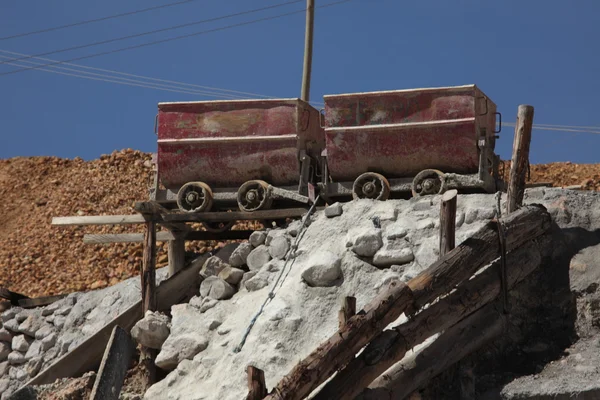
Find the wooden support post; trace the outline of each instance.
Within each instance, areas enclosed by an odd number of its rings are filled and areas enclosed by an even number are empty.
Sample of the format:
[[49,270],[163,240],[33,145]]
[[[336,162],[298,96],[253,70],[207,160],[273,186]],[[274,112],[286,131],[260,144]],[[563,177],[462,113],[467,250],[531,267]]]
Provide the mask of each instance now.
[[265,381],[264,371],[252,366],[247,366],[247,376],[248,388],[249,392],[245,400],[262,400],[267,394],[267,390],[266,386]]
[[439,256],[442,257],[448,252],[454,249],[455,245],[456,207],[457,209],[457,190],[452,189],[444,193],[441,200],[440,215],[440,241]]
[[[386,326],[397,319],[403,312],[413,313],[438,297],[451,291],[457,284],[468,279],[476,272],[500,255],[497,222],[491,220],[476,233],[410,281],[405,285],[395,280],[362,310],[349,320],[344,328],[339,330],[291,370],[279,383],[267,398],[271,400],[294,400],[304,398],[329,378],[332,374],[352,361],[358,351],[378,336]],[[551,217],[542,205],[529,205],[503,219],[507,235],[506,242],[508,251],[514,250],[526,242],[546,232],[551,227]],[[325,396],[321,399],[352,398],[352,396],[332,397]]]
[[459,369],[460,391],[460,400],[476,400],[475,379],[474,369],[472,365],[462,364]]
[[339,328],[342,329],[346,324],[349,319],[356,314],[356,297],[345,297],[341,308],[338,315],[339,321]]
[[494,309],[494,304],[489,304],[447,330],[443,334],[414,356],[406,358],[389,370],[383,375],[374,381],[363,393],[365,399],[404,399],[414,391],[424,386],[429,380],[496,338],[503,332],[506,323],[505,316]]
[[534,106],[524,105],[518,106],[518,113],[516,122],[510,173],[507,194],[507,213],[512,213],[522,206],[527,173],[529,164],[529,154],[534,112]]
[[182,232],[172,231],[172,235],[174,236],[174,240],[168,242],[168,270],[169,276],[172,276],[184,267],[185,261],[185,233]]
[[303,75],[301,93],[301,100],[308,102],[310,99],[310,88],[311,74],[312,60],[313,38],[314,16],[314,0],[307,0],[306,18],[305,39],[304,61],[303,66]]
[[[148,311],[155,311],[157,307],[156,284],[156,222],[150,217],[150,219],[146,222],[145,229],[143,256],[143,261],[141,277],[142,307],[142,316]],[[155,383],[156,377],[156,368],[154,363],[158,351],[142,346],[140,357],[140,363],[143,365],[146,388]]]

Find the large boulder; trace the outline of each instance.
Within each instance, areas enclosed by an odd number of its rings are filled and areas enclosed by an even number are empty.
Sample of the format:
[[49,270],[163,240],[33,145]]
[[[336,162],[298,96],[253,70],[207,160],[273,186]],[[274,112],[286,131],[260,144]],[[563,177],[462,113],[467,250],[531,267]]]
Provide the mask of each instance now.
[[349,232],[346,245],[357,255],[365,257],[372,257],[383,245],[382,234],[380,229],[376,228],[366,228],[362,229],[355,229]]
[[252,244],[248,243],[241,243],[233,252],[229,260],[229,264],[234,267],[239,267],[245,265],[247,261],[248,255],[252,252],[253,248]]
[[212,256],[207,259],[203,265],[200,271],[201,277],[205,279],[212,276],[216,276],[225,268],[230,264],[225,263],[222,259],[216,256]]
[[170,334],[169,320],[167,316],[158,312],[147,311],[143,319],[137,322],[131,331],[131,335],[136,341],[144,346],[155,349],[160,349]]
[[341,263],[340,257],[328,251],[319,251],[310,256],[307,262],[308,266],[302,273],[302,277],[309,285],[314,287],[331,286],[342,276]]
[[260,270],[265,264],[271,260],[271,256],[268,249],[267,245],[261,245],[256,248],[249,254],[247,258],[247,262],[248,268],[252,271],[256,270]]

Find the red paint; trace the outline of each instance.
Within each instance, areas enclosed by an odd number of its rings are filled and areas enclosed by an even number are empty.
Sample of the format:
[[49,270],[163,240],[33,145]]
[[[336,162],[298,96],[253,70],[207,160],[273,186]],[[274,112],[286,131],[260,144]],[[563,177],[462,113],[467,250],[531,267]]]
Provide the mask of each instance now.
[[[318,111],[303,101],[295,99],[287,100],[220,101],[159,104],[158,125],[158,165],[161,182],[169,189],[177,190],[183,184],[192,181],[204,181],[212,187],[236,187],[249,180],[262,179],[273,185],[293,185],[298,183],[300,167],[298,155],[301,149],[316,157],[324,146]],[[231,142],[205,143],[187,143],[169,144],[159,142],[165,139],[185,139],[190,138],[230,138]],[[299,138],[271,141],[267,139],[253,142],[235,142],[235,138],[254,136],[278,137],[294,134]]]
[[333,180],[344,181],[353,180],[364,171],[378,172],[389,178],[413,176],[424,169],[433,168],[443,171],[466,174],[478,172],[479,162],[478,136],[483,128],[489,143],[493,143],[496,106],[472,85],[463,87],[363,93],[325,97],[326,143],[329,172]]

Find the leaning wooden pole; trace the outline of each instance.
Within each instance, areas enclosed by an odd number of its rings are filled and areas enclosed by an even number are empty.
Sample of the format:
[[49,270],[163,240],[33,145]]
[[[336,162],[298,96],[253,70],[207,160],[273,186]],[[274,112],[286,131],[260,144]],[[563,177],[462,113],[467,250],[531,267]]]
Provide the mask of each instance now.
[[519,105],[514,140],[507,194],[507,213],[515,212],[522,205],[527,173],[529,165],[529,154],[533,121],[534,113],[534,107],[529,105]]
[[[157,308],[156,283],[156,223],[150,215],[145,225],[144,243],[142,272],[141,277],[142,307],[142,316],[148,311],[155,311]],[[146,388],[155,383],[156,378],[156,368],[154,364],[158,351],[142,346],[141,350],[140,359],[144,369],[144,375]]]
[[267,394],[264,371],[253,366],[247,366],[247,378],[248,388],[249,392],[245,400],[260,400],[264,398]]
[[[413,318],[406,322],[383,332],[372,341],[359,356],[354,359],[323,387],[313,400],[326,400],[354,398],[373,381],[405,356],[406,352],[435,334],[447,329],[478,309],[493,301],[501,292],[501,284],[498,278],[501,266],[497,259],[486,270],[467,281],[460,284],[455,291],[417,314]],[[549,234],[545,234],[541,237],[529,241],[509,254],[507,260],[507,278],[508,288],[511,289],[538,268],[550,246],[551,238]]]
[[[478,270],[500,256],[497,221],[490,221],[475,234],[410,281],[406,285],[398,281],[393,282],[361,311],[347,321],[346,325],[340,329],[291,370],[279,383],[267,398],[271,400],[288,400],[303,399],[324,382],[335,372],[344,367],[353,359],[358,352],[404,312],[413,313],[441,295],[450,292],[457,284],[469,278]],[[538,205],[529,205],[508,216],[502,221],[506,235],[506,249],[510,251],[520,246],[525,242],[540,235],[549,229],[551,220],[545,207]]]
[[413,392],[422,387],[432,378],[436,376],[454,364],[500,336],[505,329],[506,323],[506,316],[494,308],[494,304],[489,304],[447,330],[414,357],[404,360],[396,365],[375,381],[359,398],[366,400],[377,399],[394,399],[401,400],[406,398]]
[[457,208],[457,198],[458,192],[454,189],[446,192],[442,195],[440,209],[440,244],[439,253],[440,257],[444,256],[445,254],[454,249],[455,245],[456,210]]
[[303,75],[301,93],[301,100],[308,102],[310,99],[310,87],[312,63],[313,40],[314,20],[314,0],[307,0],[306,18],[305,39],[304,59],[303,68]]

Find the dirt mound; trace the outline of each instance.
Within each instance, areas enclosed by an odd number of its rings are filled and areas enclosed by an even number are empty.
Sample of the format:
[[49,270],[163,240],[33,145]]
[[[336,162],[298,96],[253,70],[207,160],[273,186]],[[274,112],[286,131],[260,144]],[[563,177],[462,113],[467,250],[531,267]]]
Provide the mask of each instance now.
[[[50,227],[51,218],[57,216],[117,214],[133,214],[132,206],[134,202],[148,198],[148,188],[151,182],[151,154],[127,149],[86,162],[78,158],[72,160],[53,157],[19,157],[0,161],[0,238],[0,286],[31,296],[59,294],[105,287],[137,274],[142,260],[142,244],[85,245],[82,241],[83,233],[117,233],[142,232],[139,226],[67,228]],[[588,189],[597,190],[600,186],[600,165],[580,165],[567,162],[531,166],[531,182],[552,182],[556,186],[584,185]],[[187,242],[186,250],[204,253],[224,244],[215,242]],[[166,265],[166,246],[159,242],[158,251],[158,266]]]

